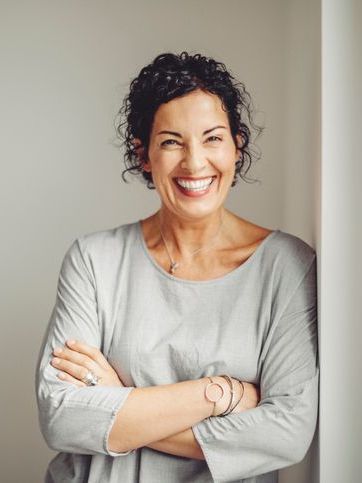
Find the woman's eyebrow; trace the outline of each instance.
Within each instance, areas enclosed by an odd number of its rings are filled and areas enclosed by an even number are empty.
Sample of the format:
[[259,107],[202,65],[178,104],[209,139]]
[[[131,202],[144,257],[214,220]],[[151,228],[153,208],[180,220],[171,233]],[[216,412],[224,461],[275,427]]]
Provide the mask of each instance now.
[[[157,135],[164,134],[170,134],[181,138],[182,136],[180,133],[172,131],[164,130],[161,131],[157,133]],[[221,125],[219,125],[204,131],[203,134],[204,135],[209,133],[214,130],[218,128],[221,128],[226,129],[226,127]]]

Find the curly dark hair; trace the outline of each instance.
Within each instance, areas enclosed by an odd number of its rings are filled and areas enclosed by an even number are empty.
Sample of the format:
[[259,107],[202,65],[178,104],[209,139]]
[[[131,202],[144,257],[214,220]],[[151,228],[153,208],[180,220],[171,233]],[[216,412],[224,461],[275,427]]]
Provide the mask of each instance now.
[[148,65],[142,68],[137,77],[133,79],[130,85],[130,92],[124,98],[122,106],[117,114],[117,122],[116,126],[117,136],[122,140],[121,147],[125,147],[124,161],[126,168],[122,172],[122,179],[126,182],[125,173],[143,176],[142,182],[147,182],[148,189],[155,189],[151,173],[142,170],[142,162],[137,155],[135,146],[133,142],[135,138],[139,138],[144,149],[144,154],[147,158],[151,131],[154,116],[159,106],[164,103],[198,89],[218,95],[228,116],[232,136],[237,147],[236,135],[240,133],[244,144],[240,147],[240,157],[235,166],[234,178],[231,187],[236,184],[238,174],[245,182],[249,182],[245,176],[251,165],[252,161],[260,158],[258,151],[251,143],[251,132],[255,132],[257,137],[263,129],[254,123],[252,115],[252,103],[250,95],[242,82],[238,82],[227,70],[224,64],[198,54],[191,55],[185,51],[178,55],[171,53],[164,53],[159,55]]

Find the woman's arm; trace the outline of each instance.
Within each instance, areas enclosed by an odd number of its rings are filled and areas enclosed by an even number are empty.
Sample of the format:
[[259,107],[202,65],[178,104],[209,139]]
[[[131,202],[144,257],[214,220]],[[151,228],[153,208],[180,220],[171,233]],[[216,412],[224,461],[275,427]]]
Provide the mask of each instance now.
[[[147,445],[150,448],[166,453],[193,459],[205,460],[205,457],[201,447],[195,437],[191,428],[190,428],[156,442],[151,443]],[[238,405],[232,413],[238,413],[256,407],[260,400],[259,388],[253,384],[244,382],[245,391],[243,397]]]
[[[184,381],[180,387],[180,383],[160,386],[154,386],[150,393],[150,388],[142,388],[140,399],[130,399],[134,413],[133,418],[127,417],[126,425],[116,418],[110,435],[109,444],[111,451],[125,452],[124,447],[127,442],[122,442],[125,432],[125,426],[132,425],[132,419],[135,426],[128,429],[126,433],[134,435],[135,441],[129,443],[134,447],[148,446],[154,449],[180,456],[198,459],[204,459],[203,454],[190,426],[164,437],[165,432],[173,431],[173,413],[169,414],[170,421],[167,415],[170,405],[175,408],[170,410],[183,413],[186,406],[196,413],[194,409],[201,412],[198,418],[204,418],[210,416],[210,409],[214,410],[213,404],[206,400],[200,390],[200,382],[204,381],[202,388],[202,393],[210,379],[204,378],[195,381]],[[68,340],[66,346],[58,348],[54,351],[56,358],[52,360],[52,365],[62,371],[57,375],[61,379],[81,387],[87,387],[82,380],[90,369],[96,376],[100,378],[98,384],[103,386],[124,387],[123,383],[114,369],[98,348],[90,346],[84,342]],[[260,393],[258,387],[243,381],[244,390],[242,394],[240,386],[235,379],[233,384],[236,394],[232,402],[240,400],[232,412],[237,413],[256,407],[260,399]],[[215,413],[219,414],[224,411],[229,402],[229,390],[224,379],[214,375],[213,381],[223,384],[225,395],[216,405]],[[143,424],[138,414],[143,414],[148,424]],[[177,425],[181,424],[180,417],[176,417]],[[145,437],[150,439],[145,445],[144,441]],[[180,396],[180,391],[187,391]],[[187,425],[188,412],[185,416]],[[159,414],[164,415],[160,421]],[[142,406],[137,409],[137,404]]]
[[[134,389],[133,394],[137,394],[137,398],[129,397],[131,416],[122,409],[122,417],[116,416],[109,438],[109,447],[111,451],[123,453],[139,447],[148,446],[154,449],[180,456],[198,459],[204,459],[202,451],[192,432],[190,422],[191,418],[196,417],[198,422],[211,414],[219,414],[225,410],[230,400],[229,388],[224,379],[215,375],[213,381],[223,385],[225,394],[215,406],[204,397],[204,390],[210,379],[205,377],[201,379],[172,384]],[[82,380],[90,369],[96,376],[100,378],[98,384],[103,386],[124,387],[123,383],[116,372],[99,349],[79,341],[68,341],[64,348],[58,348],[53,352],[57,357],[52,360],[52,365],[61,371],[57,376],[61,379],[81,387],[87,387]],[[256,407],[260,399],[260,392],[257,386],[243,381],[243,393],[240,386],[235,379],[233,383],[236,394],[231,404],[233,405],[238,401],[232,412],[237,413]],[[190,424],[190,426],[179,430],[181,424]],[[176,421],[178,432],[174,431]],[[190,409],[185,413],[185,407]],[[126,434],[133,436],[125,438]],[[160,420],[159,414],[164,415]],[[127,443],[131,449],[126,448]]]
[[199,444],[194,436],[194,434],[191,428],[189,428],[176,434],[159,441],[148,444],[147,447],[162,452],[170,454],[177,456],[194,459],[205,460],[204,455]]
[[[190,428],[194,421],[198,422],[211,414],[214,409],[214,405],[204,397],[204,389],[210,380],[205,377],[200,379],[149,387],[133,388],[138,397],[130,399],[131,406],[123,417],[125,421],[119,419],[119,414],[115,419],[108,441],[108,448],[114,452],[120,452],[131,451],[123,449],[128,440],[133,449],[160,440],[165,444],[167,438]],[[98,348],[90,346],[84,342],[67,340],[65,347],[58,347],[52,352],[56,357],[51,360],[51,364],[60,371],[57,375],[61,380],[72,383],[81,388],[87,388],[83,381],[90,370],[98,377],[98,386],[125,388],[117,373]],[[214,381],[221,383],[225,390],[225,395],[221,402],[217,404],[216,413],[223,412],[228,390],[222,378],[216,376]],[[133,438],[125,437],[125,434],[132,434]],[[185,427],[181,425],[190,425]]]
[[283,305],[283,309],[277,318],[273,320],[263,347],[262,364],[260,381],[261,401],[255,409],[221,418],[207,418],[191,428],[204,453],[206,462],[215,481],[235,481],[274,471],[299,462],[304,458],[314,435],[318,412],[318,390],[319,370],[317,352],[317,325],[316,260],[314,255],[313,261],[303,260],[295,266],[290,266],[289,273],[294,280],[289,299]]
[[178,383],[146,387],[140,387],[133,389],[122,408],[117,414],[109,436],[109,448],[115,452],[123,452],[138,448],[163,439],[190,428],[194,424],[210,416],[215,405],[204,397],[204,390],[209,381],[206,377],[201,379],[184,381]]
[[[73,384],[69,384],[57,377],[57,369],[63,368],[50,363],[56,347],[61,347],[67,339],[72,338],[76,340],[83,339],[100,350],[101,340],[95,282],[91,270],[86,261],[78,238],[71,246],[64,257],[59,277],[56,301],[43,342],[38,359],[36,371],[36,390],[40,426],[44,437],[50,447],[58,451],[82,454],[95,454],[99,453],[114,456],[126,455],[136,448],[165,438],[187,429],[206,418],[212,413],[214,405],[205,398],[204,389],[209,381],[205,378],[173,384],[142,388],[121,386],[107,387],[100,385],[90,387],[78,387]],[[121,450],[125,448],[131,448],[125,452]]]
[[57,369],[50,363],[54,349],[62,346],[67,339],[84,339],[94,347],[100,348],[102,339],[96,294],[96,286],[91,267],[83,254],[79,238],[72,243],[64,257],[58,279],[56,300],[40,350],[36,368],[35,383],[40,428],[45,440],[50,448],[62,452],[82,454],[104,454],[114,456],[123,456],[119,454],[112,454],[107,445],[107,437],[117,412],[134,387],[106,387],[102,386],[80,387],[63,381],[57,377]]
[[[117,415],[109,437],[109,445],[112,451],[127,451],[156,442],[163,448],[168,447],[173,451],[182,451],[200,456],[200,449],[198,444],[188,431],[193,425],[211,416],[215,404],[206,399],[204,393],[206,385],[210,382],[207,377],[201,379],[185,381],[173,384],[154,386],[143,388],[135,388],[129,396]],[[256,396],[257,390],[252,384],[244,383],[246,390],[240,402],[232,413],[240,412],[256,406],[257,402]],[[217,406],[223,405],[224,410],[230,398],[227,386],[220,376],[216,376],[212,379],[224,385],[225,395]],[[175,439],[174,434],[182,432]],[[217,413],[223,412],[217,409]],[[237,395],[241,395],[241,390]]]

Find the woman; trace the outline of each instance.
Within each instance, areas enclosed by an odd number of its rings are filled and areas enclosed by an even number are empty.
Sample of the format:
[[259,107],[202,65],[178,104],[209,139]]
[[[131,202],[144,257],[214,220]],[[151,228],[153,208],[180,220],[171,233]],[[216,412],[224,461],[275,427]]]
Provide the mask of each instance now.
[[230,188],[244,175],[251,163],[250,135],[253,128],[249,96],[242,83],[236,83],[223,64],[201,55],[162,54],[142,70],[132,84],[120,113],[126,116],[117,128],[126,141],[126,170],[141,176],[149,188],[155,188],[160,198],[160,209],[146,219],[76,238],[65,255],[60,272],[56,302],[39,357],[36,382],[41,429],[49,446],[60,452],[49,465],[46,482],[236,482],[277,482],[277,469],[302,461],[311,442],[316,425],[318,398],[316,252],[297,236],[256,225],[223,207]]

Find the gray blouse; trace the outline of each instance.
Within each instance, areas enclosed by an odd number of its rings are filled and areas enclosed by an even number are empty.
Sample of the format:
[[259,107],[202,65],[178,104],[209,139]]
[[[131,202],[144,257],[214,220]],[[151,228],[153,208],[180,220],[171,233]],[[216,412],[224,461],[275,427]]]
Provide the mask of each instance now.
[[[36,372],[36,391],[41,431],[49,447],[59,452],[48,465],[45,482],[137,483],[218,482],[277,483],[277,469],[302,461],[309,447],[316,427],[318,409],[317,290],[315,251],[300,238],[280,230],[271,232],[244,263],[222,277],[203,281],[183,280],[166,272],[152,257],[143,238],[140,221],[84,235],[76,239],[67,250],[61,266],[55,303],[40,351]],[[242,380],[260,385],[261,401],[255,409],[220,417],[208,417],[191,428],[205,456],[205,461],[172,455],[144,447],[123,453],[112,453],[107,446],[107,439],[117,412],[135,387],[166,384],[225,373]],[[56,377],[57,370],[50,364],[53,348],[64,345],[67,338],[75,338],[100,348],[127,387],[78,387]]]

